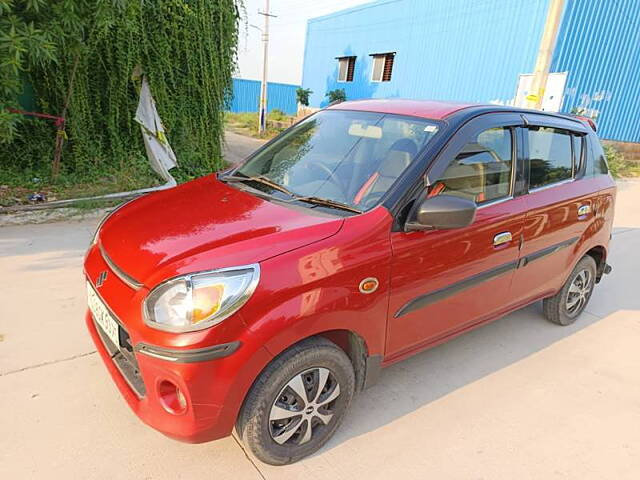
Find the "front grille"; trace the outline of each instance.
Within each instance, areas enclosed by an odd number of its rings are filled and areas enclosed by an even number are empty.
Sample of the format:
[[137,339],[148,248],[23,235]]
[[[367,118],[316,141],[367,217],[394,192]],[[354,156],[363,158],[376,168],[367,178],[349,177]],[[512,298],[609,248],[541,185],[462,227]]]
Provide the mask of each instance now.
[[94,325],[100,336],[113,361],[129,385],[140,398],[146,395],[146,389],[139,370],[138,363],[135,356],[128,332],[118,323],[119,346],[115,346],[94,319]]

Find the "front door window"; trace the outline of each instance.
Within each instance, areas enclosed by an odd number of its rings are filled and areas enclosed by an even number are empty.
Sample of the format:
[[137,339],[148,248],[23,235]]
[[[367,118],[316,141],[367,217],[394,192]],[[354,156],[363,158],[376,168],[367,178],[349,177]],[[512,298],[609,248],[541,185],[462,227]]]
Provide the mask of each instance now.
[[513,151],[513,133],[511,128],[501,127],[484,130],[467,143],[451,162],[439,180],[432,185],[429,194],[433,196],[442,193],[471,199],[480,205],[511,196],[512,181]]

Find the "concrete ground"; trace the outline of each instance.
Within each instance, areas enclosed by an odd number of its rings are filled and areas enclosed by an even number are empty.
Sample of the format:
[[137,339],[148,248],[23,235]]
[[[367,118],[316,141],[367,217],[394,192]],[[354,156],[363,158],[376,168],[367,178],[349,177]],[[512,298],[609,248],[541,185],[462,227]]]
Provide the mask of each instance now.
[[225,131],[224,154],[225,160],[232,164],[238,164],[254,151],[265,143],[265,140],[257,139],[238,134],[228,130]]
[[335,437],[316,455],[289,467],[270,467],[248,457],[233,437],[202,445],[186,445],[171,440],[143,425],[126,406],[95,351],[84,326],[85,293],[81,270],[82,258],[97,220],[3,227],[0,231],[0,478],[167,479],[229,478],[238,479],[408,478],[461,479],[637,479],[640,471],[640,303],[637,275],[640,269],[640,183],[621,183],[610,261],[615,270],[598,285],[587,310],[575,325],[564,328],[545,322],[538,303],[385,370],[378,384],[356,398],[347,418]]

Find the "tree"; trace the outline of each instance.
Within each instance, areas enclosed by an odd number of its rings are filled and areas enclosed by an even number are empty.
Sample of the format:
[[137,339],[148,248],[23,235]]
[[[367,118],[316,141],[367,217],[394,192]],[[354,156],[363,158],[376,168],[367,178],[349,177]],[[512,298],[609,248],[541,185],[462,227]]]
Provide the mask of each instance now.
[[28,161],[32,170],[45,171],[56,132],[49,122],[25,119],[7,112],[6,107],[15,106],[24,83],[31,85],[35,91],[39,111],[58,116],[66,109],[66,134],[69,140],[62,156],[65,171],[88,176],[119,169],[144,155],[139,129],[134,121],[139,85],[131,78],[135,68],[140,67],[148,79],[170,141],[179,158],[180,165],[191,175],[213,170],[221,164],[221,145],[223,133],[223,114],[232,94],[232,73],[235,68],[240,0],[158,0],[152,1],[102,0],[0,0],[0,138],[12,148],[0,147],[0,173],[8,168],[21,169]]
[[56,59],[57,49],[53,39],[51,33],[36,27],[34,20],[46,4],[46,0],[0,0],[0,60],[0,145],[12,143],[19,134],[19,128],[24,119],[22,115],[10,112],[9,109],[18,109],[18,97],[22,92],[25,73],[34,68],[46,66]]
[[310,88],[304,89],[300,87],[299,86],[296,90],[296,94],[297,102],[302,105],[306,107],[310,106],[309,105],[309,97],[313,92]]
[[346,94],[344,89],[337,89],[329,91],[328,91],[325,96],[327,96],[330,104],[335,103],[343,102],[346,101]]

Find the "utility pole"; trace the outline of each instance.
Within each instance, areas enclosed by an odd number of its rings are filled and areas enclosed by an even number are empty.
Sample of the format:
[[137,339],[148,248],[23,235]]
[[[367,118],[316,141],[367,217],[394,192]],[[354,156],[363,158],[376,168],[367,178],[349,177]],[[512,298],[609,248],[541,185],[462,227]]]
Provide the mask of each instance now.
[[265,0],[265,12],[258,12],[259,14],[264,16],[264,29],[262,30],[263,52],[263,67],[260,98],[259,113],[259,123],[258,130],[261,135],[265,132],[266,128],[267,112],[267,86],[268,64],[268,53],[269,31],[269,17],[277,17],[269,13],[269,0]]
[[541,110],[545,91],[548,78],[551,61],[555,47],[557,36],[564,7],[564,0],[551,0],[543,34],[541,39],[533,78],[530,90],[530,94],[526,97],[528,106],[530,108]]

